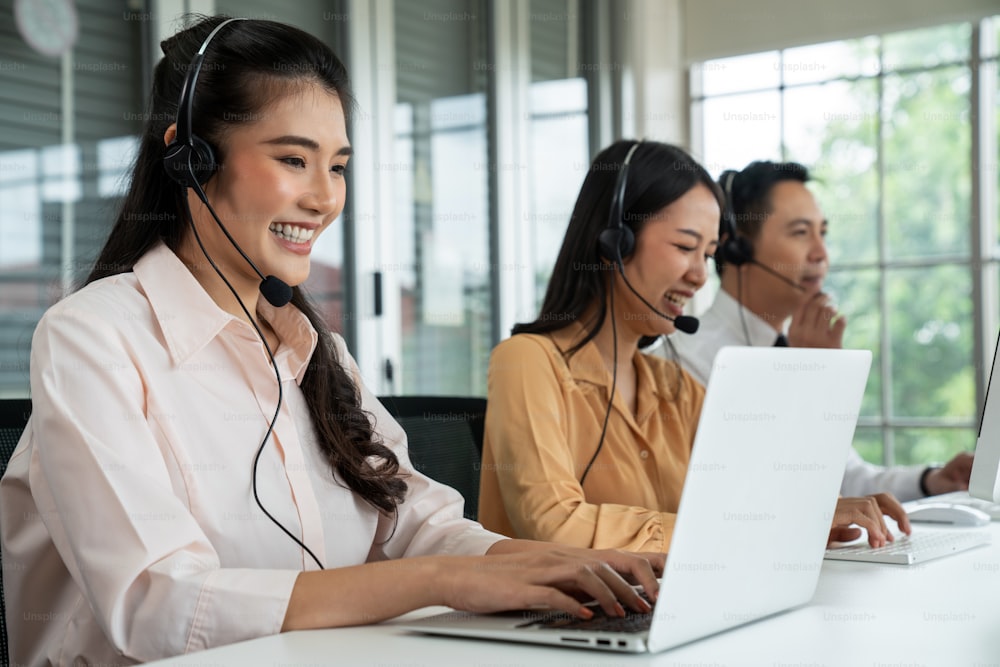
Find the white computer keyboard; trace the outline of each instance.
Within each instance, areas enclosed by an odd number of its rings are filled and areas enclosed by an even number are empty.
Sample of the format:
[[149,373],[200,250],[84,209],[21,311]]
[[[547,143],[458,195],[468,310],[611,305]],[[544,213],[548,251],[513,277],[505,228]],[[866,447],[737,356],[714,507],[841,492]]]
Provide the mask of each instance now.
[[872,548],[866,543],[826,549],[825,560],[845,560],[907,565],[924,562],[990,543],[991,537],[989,531],[979,530],[955,529],[951,530],[913,532],[910,536],[900,535],[896,537],[894,542],[879,548]]
[[931,503],[946,503],[970,506],[980,510],[990,515],[991,519],[995,521],[1000,520],[1000,504],[977,498],[971,497],[967,491],[959,491],[948,493],[935,496],[931,496],[911,502],[917,505]]

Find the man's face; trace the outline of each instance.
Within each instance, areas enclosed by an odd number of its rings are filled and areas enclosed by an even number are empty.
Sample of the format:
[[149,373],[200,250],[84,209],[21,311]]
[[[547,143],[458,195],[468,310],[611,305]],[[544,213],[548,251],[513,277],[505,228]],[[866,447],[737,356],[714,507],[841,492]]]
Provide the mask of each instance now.
[[754,259],[805,288],[800,290],[761,269],[751,264],[746,267],[752,274],[752,289],[765,293],[766,299],[790,313],[801,303],[821,290],[828,268],[828,258],[825,242],[827,223],[812,194],[803,183],[796,181],[781,181],[770,190],[771,212],[762,224],[759,234],[753,242]]

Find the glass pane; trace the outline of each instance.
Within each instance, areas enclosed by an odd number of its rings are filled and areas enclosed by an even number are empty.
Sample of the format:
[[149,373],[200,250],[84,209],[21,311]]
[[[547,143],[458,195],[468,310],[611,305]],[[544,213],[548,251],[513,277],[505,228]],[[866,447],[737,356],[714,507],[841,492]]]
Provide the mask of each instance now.
[[770,51],[761,53],[708,61],[693,66],[692,77],[696,78],[700,74],[702,78],[702,94],[707,95],[715,95],[727,93],[775,88],[780,84],[780,64],[778,51]]
[[806,86],[787,90],[784,105],[784,139],[787,159],[809,166],[814,180],[811,187],[830,224],[827,239],[831,264],[835,266],[842,261],[871,262],[878,258],[877,195],[877,86],[873,79]]
[[[589,167],[588,140],[588,120],[585,108],[581,111],[568,110],[562,114],[532,114],[530,129],[530,186],[531,206],[524,216],[528,226],[534,255],[536,307],[540,307],[548,281],[580,187]],[[534,83],[532,87],[532,98],[542,96],[549,100],[549,104],[561,99],[571,103],[573,99],[572,89],[585,89],[586,85],[582,78],[558,81]],[[533,318],[536,313],[525,313],[524,318]]]
[[741,169],[754,160],[769,159],[776,160],[780,158],[780,95],[776,90],[763,93],[737,95],[706,99],[703,104],[704,160],[707,165],[725,165],[720,169],[736,168]]
[[864,427],[858,426],[856,429],[853,444],[854,448],[861,456],[866,461],[879,465],[883,464],[883,448],[884,446],[881,428],[875,427]]
[[993,55],[1000,55],[1000,15],[997,15],[990,18],[993,25],[994,34],[993,49]]
[[973,420],[976,412],[973,353],[972,300],[970,270],[967,266],[942,265],[928,268],[887,270],[888,303],[887,322],[891,336],[892,414],[897,416],[962,418]]
[[886,76],[883,118],[885,217],[888,236],[887,253],[892,257],[916,257],[969,252],[971,129],[969,111],[970,76],[968,68],[956,67],[907,75]]
[[883,38],[883,71],[936,66],[942,64],[964,62],[970,58],[971,30],[971,23],[962,23],[889,34]]
[[[531,0],[530,34],[532,83],[530,91],[529,155],[528,174],[530,200],[527,211],[522,215],[531,243],[532,257],[528,267],[514,267],[518,270],[534,270],[535,308],[540,306],[580,186],[588,168],[590,152],[588,127],[587,82],[580,74],[592,68],[580,63],[581,16],[572,10],[579,5],[569,0]],[[533,319],[538,310],[519,314],[521,320]]]
[[570,78],[580,73],[579,62],[580,38],[581,29],[579,14],[571,11],[578,4],[569,0],[530,0],[529,19],[532,81],[546,81]]
[[894,463],[899,465],[945,463],[961,451],[974,451],[977,434],[973,429],[916,428],[894,429]]
[[[98,250],[105,240],[119,202],[122,175],[128,174],[144,113],[145,96],[138,88],[137,74],[142,66],[140,33],[148,22],[124,19],[121,4],[78,3],[79,31],[72,71],[72,117],[66,117],[60,60],[34,52],[13,28],[0,36],[4,56],[0,73],[0,192],[0,396],[28,395],[28,366],[31,337],[40,316],[48,306],[72,290],[90,273]],[[62,138],[66,128],[73,132],[69,142]]]
[[839,310],[848,319],[843,342],[845,348],[870,350],[874,354],[860,413],[861,417],[877,417],[882,415],[882,392],[880,335],[882,323],[879,306],[879,274],[876,269],[847,271],[837,271],[835,265],[824,285],[824,291],[829,294]]
[[878,52],[878,37],[869,37],[861,39],[821,44],[783,50],[781,68],[785,85],[820,82],[841,77],[873,76],[877,74],[879,65]]
[[489,157],[487,149],[487,65],[484,18],[490,14],[482,3],[472,0],[438,0],[425,3],[397,3],[394,14],[397,62],[410,64],[396,69],[397,104],[395,136],[397,238],[396,253],[400,275],[402,366],[399,373],[402,393],[485,395],[485,374],[491,342],[489,231]]

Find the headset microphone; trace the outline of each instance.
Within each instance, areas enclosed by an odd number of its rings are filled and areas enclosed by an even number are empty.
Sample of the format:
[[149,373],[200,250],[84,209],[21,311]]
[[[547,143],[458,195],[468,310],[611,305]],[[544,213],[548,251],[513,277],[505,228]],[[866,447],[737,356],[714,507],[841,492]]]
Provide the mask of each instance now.
[[[669,316],[656,308],[631,286],[624,272],[624,258],[632,253],[635,247],[635,235],[632,229],[624,224],[624,197],[626,190],[628,168],[633,155],[642,143],[637,141],[629,149],[622,163],[613,191],[608,226],[598,235],[598,253],[602,258],[611,262],[621,276],[628,289],[656,314],[673,322],[677,330],[691,335],[698,330],[699,322],[696,318],[684,315],[676,317]],[[609,398],[597,447],[584,469],[579,481],[581,488],[602,448],[608,426],[613,399],[617,386],[618,354],[617,331],[614,313],[614,290],[613,284],[608,294],[613,353],[612,364],[612,382],[609,394]]]
[[274,413],[253,460],[251,486],[254,499],[261,511],[282,531],[307,553],[320,569],[324,569],[323,564],[311,549],[267,510],[260,500],[257,490],[257,473],[262,453],[273,432],[283,401],[283,384],[280,371],[266,337],[236,290],[211,257],[204,245],[194,222],[186,189],[193,190],[206,207],[217,224],[228,240],[261,279],[259,287],[260,293],[272,306],[279,308],[289,303],[292,297],[292,288],[285,282],[273,276],[265,276],[229,233],[211,205],[202,187],[217,170],[213,149],[210,144],[193,133],[192,122],[194,92],[206,50],[217,33],[230,23],[248,19],[232,18],[223,21],[211,31],[192,60],[181,89],[174,140],[165,148],[163,166],[170,178],[182,186],[182,205],[187,214],[193,235],[207,261],[232,294],[260,339],[269,359],[276,378],[278,395]]
[[195,183],[193,189],[209,211],[218,226],[232,245],[260,278],[259,292],[273,307],[283,307],[292,300],[292,287],[280,279],[272,275],[264,276],[256,265],[242,249],[225,227],[209,202],[200,184]]
[[778,272],[770,267],[752,258],[747,262],[755,265],[798,290],[805,292],[806,288],[799,283]]
[[632,253],[635,247],[635,235],[631,228],[624,224],[624,196],[626,191],[628,170],[631,159],[641,142],[637,142],[628,151],[620,169],[613,193],[608,225],[598,236],[598,246],[600,255],[612,263],[617,269],[629,290],[656,314],[672,322],[679,331],[692,335],[698,330],[699,322],[695,317],[684,315],[673,317],[664,313],[655,307],[632,287],[624,272],[624,258]]
[[673,322],[675,327],[680,331],[689,334],[693,334],[697,332],[700,324],[699,320],[693,316],[683,315],[675,317],[666,314],[655,307],[631,285],[624,272],[622,265],[618,264],[618,270],[627,288],[636,296],[651,310],[658,315]]
[[753,264],[796,289],[805,292],[806,288],[802,285],[757,260],[754,256],[754,252],[751,242],[745,237],[738,233],[734,208],[733,184],[738,172],[730,171],[725,174],[723,187],[725,202],[720,233],[722,240],[718,247],[716,254],[717,261],[738,267],[748,264]]
[[292,297],[292,289],[288,284],[273,276],[265,276],[232,237],[215,212],[201,186],[208,181],[218,168],[211,145],[193,132],[192,120],[194,92],[207,47],[217,33],[229,23],[247,19],[233,18],[222,22],[209,34],[189,66],[182,88],[178,109],[175,138],[166,148],[164,156],[164,167],[167,174],[183,187],[192,189],[206,206],[228,240],[261,279],[260,292],[273,307],[281,307],[289,303]]

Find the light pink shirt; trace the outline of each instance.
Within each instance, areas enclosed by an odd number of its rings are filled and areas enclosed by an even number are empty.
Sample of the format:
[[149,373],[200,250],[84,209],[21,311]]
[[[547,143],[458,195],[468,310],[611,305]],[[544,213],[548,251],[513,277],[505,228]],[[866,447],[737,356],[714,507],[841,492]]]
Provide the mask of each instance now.
[[[39,323],[31,346],[32,417],[0,485],[0,519],[7,626],[13,664],[125,663],[151,660],[279,632],[297,573],[317,568],[312,559],[261,512],[251,494],[252,463],[277,404],[277,382],[262,344],[251,326],[221,310],[171,251],[160,245],[135,264],[134,271],[98,281],[53,306]],[[425,554],[482,554],[501,537],[463,518],[460,494],[413,471],[407,456],[404,432],[360,382],[357,366],[337,335],[339,357],[361,388],[363,408],[373,413],[383,441],[398,454],[409,488],[395,526],[341,483],[319,451],[300,385],[318,336],[303,314],[292,306],[274,310],[262,300],[260,310],[282,341],[274,356],[283,379],[284,399],[274,432],[261,456],[256,479],[261,503],[330,568]]]

